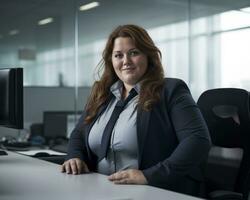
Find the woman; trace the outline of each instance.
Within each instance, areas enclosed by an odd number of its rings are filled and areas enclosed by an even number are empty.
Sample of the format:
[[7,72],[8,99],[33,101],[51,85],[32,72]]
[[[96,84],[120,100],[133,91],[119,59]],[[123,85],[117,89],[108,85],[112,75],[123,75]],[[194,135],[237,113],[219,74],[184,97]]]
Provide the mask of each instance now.
[[[110,35],[103,53],[103,63],[104,71],[99,81],[95,82],[84,112],[78,124],[71,134],[67,159],[62,166],[62,172],[77,174],[93,171],[108,175],[109,180],[118,184],[147,184],[180,192],[193,195],[201,195],[201,191],[203,178],[202,173],[202,164],[206,159],[210,146],[210,140],[207,128],[199,110],[193,99],[187,86],[184,82],[178,79],[164,78],[163,68],[161,62],[161,53],[145,30],[135,25],[123,25],[116,28]],[[118,119],[111,122],[118,102],[127,99],[128,103],[121,108]],[[111,125],[111,138],[105,139],[105,135],[109,135],[106,131]],[[108,143],[108,147],[103,148],[104,140]],[[135,94],[128,100],[129,93]]]

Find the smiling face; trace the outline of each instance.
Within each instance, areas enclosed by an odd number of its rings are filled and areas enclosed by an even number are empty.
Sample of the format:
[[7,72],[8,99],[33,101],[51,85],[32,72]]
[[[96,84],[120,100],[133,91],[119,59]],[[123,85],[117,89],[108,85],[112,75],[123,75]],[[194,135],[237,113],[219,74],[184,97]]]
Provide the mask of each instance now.
[[135,46],[133,41],[131,38],[127,37],[119,37],[115,39],[114,44],[112,55],[112,64],[116,74],[123,83],[127,91],[131,91],[130,90],[134,85],[140,81],[147,70],[148,66],[148,61],[147,56],[143,53]]

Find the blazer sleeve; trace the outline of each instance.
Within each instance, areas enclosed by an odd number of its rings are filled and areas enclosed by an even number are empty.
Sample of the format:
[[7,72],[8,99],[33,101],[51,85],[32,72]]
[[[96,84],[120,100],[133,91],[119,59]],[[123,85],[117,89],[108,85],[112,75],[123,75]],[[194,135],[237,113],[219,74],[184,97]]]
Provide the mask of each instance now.
[[196,175],[201,173],[200,167],[201,163],[205,161],[207,157],[211,144],[208,129],[199,109],[197,105],[194,101],[186,84],[183,81],[179,80],[172,83],[167,81],[164,93],[165,95],[164,100],[170,120],[177,137],[179,143],[176,148],[171,155],[171,156],[151,167],[147,169],[143,170],[143,172],[150,185],[155,185],[155,186],[163,184],[166,185],[171,185],[175,182],[181,177],[190,175],[192,178],[192,175],[201,177],[201,175]]
[[73,158],[79,158],[82,160],[86,161],[87,159],[87,153],[86,144],[84,136],[85,127],[84,123],[85,113],[84,111],[83,113],[74,129],[73,130],[71,134],[68,146],[67,157],[66,155],[66,160]]

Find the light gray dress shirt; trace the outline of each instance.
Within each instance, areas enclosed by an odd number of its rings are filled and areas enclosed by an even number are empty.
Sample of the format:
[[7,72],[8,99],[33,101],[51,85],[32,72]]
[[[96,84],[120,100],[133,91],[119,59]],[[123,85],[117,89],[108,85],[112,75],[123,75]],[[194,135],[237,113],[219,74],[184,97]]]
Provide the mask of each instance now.
[[[113,173],[121,170],[130,169],[138,169],[138,151],[137,136],[136,123],[137,111],[138,95],[130,100],[121,113],[114,127],[111,137],[110,145],[108,150],[107,157],[103,159],[98,163],[97,170],[99,173],[109,175]],[[104,130],[109,120],[117,102],[121,99],[122,95],[123,83],[120,81],[118,81],[112,85],[110,89],[113,94],[116,97],[112,99],[107,108],[99,117],[94,124],[90,131],[88,141],[91,151],[97,155],[100,149],[101,145],[101,141]],[[134,88],[139,95],[140,90],[140,86],[138,83]]]

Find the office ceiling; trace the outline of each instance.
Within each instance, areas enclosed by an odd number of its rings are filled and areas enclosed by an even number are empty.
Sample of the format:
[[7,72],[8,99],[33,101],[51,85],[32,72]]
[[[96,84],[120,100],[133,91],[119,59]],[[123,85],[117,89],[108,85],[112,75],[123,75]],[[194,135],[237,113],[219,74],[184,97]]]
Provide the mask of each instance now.
[[[153,27],[186,20],[189,17],[193,18],[210,15],[233,9],[238,9],[250,6],[250,0],[189,0],[191,3],[191,15],[188,16],[188,0],[114,0],[99,0],[100,6],[94,9],[84,12],[78,12],[79,34],[84,36],[88,36],[88,41],[92,39],[101,38],[107,34],[115,25],[127,23],[134,23],[142,25],[147,28]],[[80,5],[91,1],[81,0],[77,1],[67,0],[1,0],[0,11],[0,35],[5,36],[10,30],[14,29],[27,30],[33,31],[38,29],[37,26],[37,21],[50,16],[55,18],[59,24],[51,26],[51,30],[54,30],[67,24],[68,30],[73,32],[75,27],[74,27],[76,8]]]

